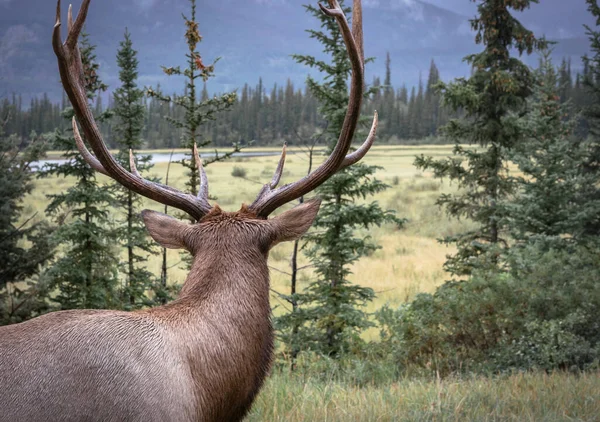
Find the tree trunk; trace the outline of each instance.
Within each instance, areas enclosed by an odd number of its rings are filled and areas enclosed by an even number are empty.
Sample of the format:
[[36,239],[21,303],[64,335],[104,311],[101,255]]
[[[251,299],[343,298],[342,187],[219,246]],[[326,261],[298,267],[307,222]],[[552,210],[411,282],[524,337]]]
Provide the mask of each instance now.
[[135,295],[133,292],[134,285],[133,287],[135,273],[134,266],[134,260],[133,247],[131,243],[133,228],[133,194],[130,189],[128,192],[128,214],[127,218],[128,222],[128,245],[127,249],[128,255],[128,267],[129,301],[131,305],[135,305]]

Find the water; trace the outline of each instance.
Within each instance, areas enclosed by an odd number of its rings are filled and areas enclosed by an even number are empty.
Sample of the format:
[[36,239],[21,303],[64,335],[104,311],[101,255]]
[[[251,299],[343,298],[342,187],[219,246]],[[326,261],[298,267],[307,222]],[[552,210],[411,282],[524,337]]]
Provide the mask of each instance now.
[[[239,152],[233,154],[233,157],[254,157],[277,156],[281,154],[278,152]],[[171,153],[155,153],[157,154],[152,154],[151,163],[154,164],[168,162],[171,156]],[[49,163],[56,164],[63,164],[68,160],[62,159],[49,159],[47,160],[42,160],[32,163],[32,168],[39,168]],[[186,157],[184,153],[174,153],[172,156],[172,162],[179,161]],[[211,158],[215,157],[215,152],[209,152],[207,153],[202,153],[200,157],[207,158]],[[138,155],[143,155],[143,150],[137,154]]]

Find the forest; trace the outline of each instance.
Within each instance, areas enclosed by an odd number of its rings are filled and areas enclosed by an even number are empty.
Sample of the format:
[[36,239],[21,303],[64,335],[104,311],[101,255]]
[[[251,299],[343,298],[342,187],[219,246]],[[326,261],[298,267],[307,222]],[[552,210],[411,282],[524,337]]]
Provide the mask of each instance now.
[[[302,144],[302,139],[316,132],[326,124],[318,110],[319,104],[307,87],[297,88],[289,80],[285,87],[273,86],[267,89],[261,78],[253,88],[247,84],[235,92],[236,100],[231,108],[216,114],[215,120],[206,121],[199,130],[201,137],[215,146],[228,147],[233,143],[257,146],[275,146],[285,142],[291,145]],[[382,123],[378,131],[378,144],[408,145],[445,143],[438,130],[459,114],[441,103],[439,94],[435,88],[440,81],[440,71],[433,59],[426,79],[416,87],[408,87],[404,84],[397,89],[391,79],[391,61],[389,53],[386,60],[387,71],[383,79],[376,77],[370,84],[370,94],[364,103],[364,113],[371,116],[378,109]],[[34,99],[26,106],[18,94],[0,101],[0,116],[13,116],[6,122],[5,133],[18,135],[25,143],[33,136],[69,127],[62,115],[62,111],[68,107],[68,100],[65,96],[60,104],[53,104],[47,95]],[[143,140],[142,149],[160,149],[179,148],[181,141],[182,132],[168,123],[170,119],[182,119],[185,111],[175,103],[160,101],[151,96],[145,95],[142,100],[145,109],[143,129],[140,136]],[[562,103],[570,102],[577,111],[592,101],[583,83],[591,76],[589,66],[584,66],[582,74],[572,74],[570,60],[563,59],[558,68],[557,93]],[[111,149],[118,146],[113,120],[109,119],[101,125],[104,138]],[[95,98],[94,108],[96,115],[114,108],[114,96],[110,95],[108,104],[104,105],[100,95]],[[206,102],[209,98],[205,83],[200,93],[200,100]],[[155,89],[160,92],[160,85]]]
[[[267,378],[246,421],[597,420],[600,410],[600,33],[600,7],[596,0],[584,0],[597,26],[585,26],[590,53],[582,58],[582,73],[573,72],[571,59],[553,60],[553,44],[522,25],[518,16],[536,0],[477,0],[477,14],[470,22],[478,49],[464,59],[473,68],[469,76],[445,81],[433,59],[428,74],[414,88],[390,79],[395,57],[385,57],[386,74],[367,82],[353,145],[359,155],[373,119],[379,117],[376,141],[363,160],[344,167],[314,190],[275,212],[272,221],[320,197],[321,207],[310,229],[302,238],[275,246],[269,253],[270,306],[275,337],[274,358]],[[164,64],[163,74],[183,81],[179,94],[139,84],[138,53],[127,29],[116,55],[121,86],[108,88],[100,78],[94,45],[85,31],[79,39],[86,96],[105,143],[118,165],[172,192],[175,188],[232,212],[272,188],[300,180],[328,160],[345,128],[353,63],[345,46],[343,27],[314,5],[304,8],[321,26],[307,34],[323,47],[327,60],[295,53],[294,60],[319,73],[322,78],[307,77],[306,86],[266,86],[261,77],[235,91],[209,95],[206,84],[219,68],[201,60],[201,38],[195,0],[190,0],[182,21],[187,52],[180,65]],[[0,101],[0,326],[13,326],[59,310],[103,309],[137,313],[176,302],[194,259],[189,252],[158,244],[141,211],[150,208],[196,226],[200,219],[136,193],[91,166],[77,144],[72,122],[77,113],[66,94],[58,105],[45,96],[25,104],[17,93]],[[349,0],[339,2],[346,17],[355,16]],[[278,158],[283,144],[288,158],[283,172]],[[522,62],[526,54],[538,58],[536,67]]]

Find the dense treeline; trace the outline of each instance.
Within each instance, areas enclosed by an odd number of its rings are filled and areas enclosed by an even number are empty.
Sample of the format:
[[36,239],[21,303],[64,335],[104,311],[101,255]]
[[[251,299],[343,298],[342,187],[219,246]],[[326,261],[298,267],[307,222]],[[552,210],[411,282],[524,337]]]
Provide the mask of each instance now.
[[[219,113],[216,120],[207,122],[200,129],[201,137],[217,146],[229,146],[236,141],[242,144],[267,145],[278,144],[285,141],[291,144],[297,143],[325,124],[318,112],[318,102],[307,88],[298,88],[289,80],[285,86],[274,85],[268,89],[260,78],[255,87],[245,84],[237,93],[237,102],[229,111]],[[377,76],[372,82],[373,92],[365,103],[365,114],[372,114],[375,109],[379,112],[381,123],[378,134],[378,143],[391,143],[395,144],[433,142],[439,128],[447,123],[449,118],[455,115],[440,103],[440,97],[435,88],[440,81],[440,73],[433,59],[426,80],[409,89],[405,84],[397,88],[391,79],[391,61],[389,55],[386,59],[386,74],[383,82]],[[32,100],[27,107],[20,96],[15,94],[10,98],[4,98],[0,104],[0,116],[11,115],[4,131],[9,134],[16,134],[22,139],[28,139],[33,131],[38,134],[65,128],[66,122],[61,113],[67,103],[66,98],[59,104],[52,103],[47,95]],[[147,111],[142,136],[145,148],[155,149],[180,147],[181,133],[170,125],[168,119],[181,119],[185,111],[176,105],[146,97],[143,102]],[[590,103],[582,82],[589,77],[589,66],[585,66],[582,74],[572,74],[570,61],[563,60],[559,70],[559,94],[562,102],[571,101],[578,109]],[[104,122],[101,127],[109,146],[116,147],[118,140],[110,122]],[[97,96],[94,109],[97,114],[114,107],[112,96],[106,107],[102,101],[102,96]],[[206,85],[200,94],[202,102],[210,97]]]

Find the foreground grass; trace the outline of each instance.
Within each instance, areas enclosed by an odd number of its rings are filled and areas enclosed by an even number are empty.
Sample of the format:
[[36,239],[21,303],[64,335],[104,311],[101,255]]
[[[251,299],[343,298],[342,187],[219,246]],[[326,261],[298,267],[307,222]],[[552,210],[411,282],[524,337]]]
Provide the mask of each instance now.
[[519,374],[496,378],[475,377],[470,379],[420,380],[406,380],[383,386],[357,387],[284,373],[275,373],[268,379],[247,421],[325,422],[344,421],[542,421],[600,421],[600,373],[590,373],[578,375],[560,373],[551,374],[539,373]]

